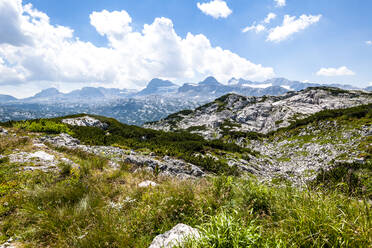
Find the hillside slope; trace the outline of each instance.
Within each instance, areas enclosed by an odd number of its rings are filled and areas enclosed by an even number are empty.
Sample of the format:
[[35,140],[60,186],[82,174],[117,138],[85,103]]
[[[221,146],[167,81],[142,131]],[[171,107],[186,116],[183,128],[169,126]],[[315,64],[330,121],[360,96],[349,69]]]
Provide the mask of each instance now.
[[[76,115],[52,119],[2,123],[0,134],[0,245],[18,247],[148,247],[169,234],[159,235],[183,223],[195,227],[192,231],[200,233],[200,240],[190,240],[186,247],[213,247],[220,242],[231,245],[231,240],[235,240],[243,247],[276,247],[280,243],[284,247],[369,247],[372,243],[371,237],[372,163],[372,104],[339,110],[324,110],[267,135],[259,134],[226,132],[221,139],[209,141],[188,132],[166,132],[125,125],[113,119],[99,116]],[[220,237],[216,241],[210,237]]]
[[173,114],[162,120],[155,122],[145,124],[144,127],[149,128],[168,131],[173,130],[186,130],[193,131],[202,135],[207,138],[213,138],[220,137],[225,129],[246,132],[250,131],[263,133],[267,133],[283,127],[289,126],[291,122],[299,119],[303,119],[322,110],[347,108],[364,104],[372,103],[372,94],[361,91],[348,91],[335,88],[310,88],[297,92],[290,92],[280,96],[246,97],[234,94],[229,94],[219,98],[212,102],[202,106],[194,110],[183,111]]

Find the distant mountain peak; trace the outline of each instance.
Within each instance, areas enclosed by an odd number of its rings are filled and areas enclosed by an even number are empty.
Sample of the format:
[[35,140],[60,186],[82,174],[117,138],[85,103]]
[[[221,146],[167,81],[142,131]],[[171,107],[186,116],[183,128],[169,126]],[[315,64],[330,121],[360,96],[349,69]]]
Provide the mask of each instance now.
[[158,78],[154,78],[148,83],[147,87],[138,93],[139,96],[155,94],[166,93],[176,92],[176,91],[178,87],[177,85],[168,80],[163,80]]
[[152,88],[167,87],[176,86],[175,84],[168,80],[164,80],[157,78],[155,78],[151,80],[148,84],[146,88]]
[[209,85],[220,85],[220,83],[212,76],[210,76],[208,77],[198,84]]
[[33,98],[39,98],[50,97],[55,96],[61,94],[61,92],[56,88],[53,87],[45,89],[40,92],[36,94],[35,94]]
[[239,80],[234,77],[232,78],[228,81],[228,85],[235,85],[239,84]]

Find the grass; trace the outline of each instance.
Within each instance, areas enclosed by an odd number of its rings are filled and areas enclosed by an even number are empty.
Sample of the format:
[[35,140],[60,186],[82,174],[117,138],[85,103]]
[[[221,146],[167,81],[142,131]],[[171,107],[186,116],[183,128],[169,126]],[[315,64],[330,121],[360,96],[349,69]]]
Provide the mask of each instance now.
[[363,164],[353,163],[349,163],[345,162],[334,165],[331,169],[321,171],[317,176],[314,182],[311,182],[315,185],[323,187],[329,190],[334,190],[336,189],[342,192],[351,196],[358,197],[364,197],[368,199],[372,200],[372,163],[370,159]]
[[[324,191],[320,189],[297,190],[288,186],[269,187],[252,179],[245,179],[228,176],[221,176],[196,180],[181,181],[170,178],[160,178],[144,172],[138,173],[131,173],[125,170],[109,171],[90,166],[83,168],[87,160],[82,162],[79,169],[62,170],[60,174],[39,172],[24,172],[7,174],[16,181],[18,186],[8,191],[13,193],[6,196],[10,210],[0,216],[0,240],[4,241],[11,237],[17,237],[27,247],[147,247],[155,236],[168,230],[179,223],[185,223],[199,229],[202,235],[201,240],[190,240],[185,247],[368,247],[372,242],[372,233],[370,204],[341,194],[337,191]],[[138,183],[145,180],[157,181],[158,186],[149,188],[138,188]],[[1,169],[7,162],[3,161]]]

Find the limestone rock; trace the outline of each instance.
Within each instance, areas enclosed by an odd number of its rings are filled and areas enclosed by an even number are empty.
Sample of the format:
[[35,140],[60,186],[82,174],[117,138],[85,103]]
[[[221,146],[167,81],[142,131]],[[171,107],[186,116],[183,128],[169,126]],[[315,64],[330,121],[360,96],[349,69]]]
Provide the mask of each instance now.
[[29,155],[30,158],[38,158],[42,160],[49,161],[53,161],[55,157],[54,156],[54,155],[49,154],[43,151],[38,151]]
[[20,247],[14,242],[13,238],[8,239],[5,243],[4,242],[1,246],[0,244],[0,248],[15,248]]
[[108,125],[107,123],[104,123],[96,119],[89,116],[85,116],[81,117],[64,119],[63,118],[62,122],[73,126],[93,127],[97,127],[103,129],[107,129]]
[[0,128],[0,134],[1,136],[5,136],[8,135],[8,130],[4,129],[5,128]]
[[150,248],[171,248],[176,245],[182,244],[183,241],[187,238],[196,238],[196,239],[200,238],[200,235],[197,229],[195,229],[187,225],[180,223],[182,224],[178,224],[169,231],[168,231],[163,234],[156,236],[153,241],[149,247]]
[[39,138],[40,142],[45,142],[50,143],[53,145],[63,147],[71,147],[73,148],[80,144],[80,142],[79,140],[72,137],[69,134],[63,133],[57,136],[43,136]]

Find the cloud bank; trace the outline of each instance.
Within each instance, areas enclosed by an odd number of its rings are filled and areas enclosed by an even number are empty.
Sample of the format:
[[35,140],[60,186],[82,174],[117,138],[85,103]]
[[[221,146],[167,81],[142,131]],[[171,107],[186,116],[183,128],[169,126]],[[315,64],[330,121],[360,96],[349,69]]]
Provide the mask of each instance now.
[[263,80],[271,77],[275,74],[272,68],[256,64],[230,51],[212,45],[206,36],[200,33],[196,35],[189,33],[184,37],[180,37],[176,32],[171,20],[163,17],[157,18],[150,24],[145,24],[141,30],[137,31],[131,26],[132,18],[125,10],[110,12],[106,10],[91,13],[90,22],[99,34],[106,37],[108,41],[107,46],[99,47],[89,42],[81,41],[70,27],[51,24],[48,16],[34,8],[31,4],[23,5],[21,0],[1,0],[0,8],[0,85],[35,84],[40,82],[82,84],[86,85],[91,84],[108,87],[135,88],[143,87],[151,79],[155,77],[165,78],[179,82],[199,80],[211,74],[224,83],[232,77],[256,80]]

